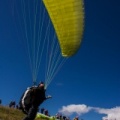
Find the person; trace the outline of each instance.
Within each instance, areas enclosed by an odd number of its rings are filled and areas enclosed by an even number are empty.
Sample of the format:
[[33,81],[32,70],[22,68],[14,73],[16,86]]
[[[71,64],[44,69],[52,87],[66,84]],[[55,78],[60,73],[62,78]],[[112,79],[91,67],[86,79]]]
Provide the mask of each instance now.
[[46,116],[49,116],[48,110],[45,110],[44,113]]
[[41,114],[43,114],[45,109],[43,108],[41,108]]
[[75,120],[79,120],[79,117],[77,116],[73,119]]
[[2,100],[0,98],[0,106],[2,104]]
[[10,109],[11,108],[15,108],[16,102],[15,101],[11,101],[9,104]]
[[50,98],[51,98],[51,96],[47,96],[46,98],[45,91],[46,91],[44,87],[45,87],[44,83],[42,81],[38,86],[34,86],[32,87],[27,89],[22,96],[19,103],[20,107],[25,114],[27,114],[27,116],[22,120],[34,120],[38,111],[38,108],[40,104],[41,104],[46,100]]
[[66,120],[66,116],[63,116],[63,120]]

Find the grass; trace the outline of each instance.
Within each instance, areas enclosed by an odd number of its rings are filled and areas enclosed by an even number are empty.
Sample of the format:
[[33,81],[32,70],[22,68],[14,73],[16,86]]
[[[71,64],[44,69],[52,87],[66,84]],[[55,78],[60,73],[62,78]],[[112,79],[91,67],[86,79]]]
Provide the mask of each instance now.
[[22,113],[23,112],[17,109],[7,107],[1,106],[0,107],[0,120],[21,120],[26,116]]
[[[25,116],[25,114],[21,113],[23,112],[18,109],[12,108],[11,108],[3,106],[0,106],[0,120],[22,120]],[[41,117],[34,119],[37,120],[52,120],[50,119],[49,118],[49,117],[42,115],[39,116]]]

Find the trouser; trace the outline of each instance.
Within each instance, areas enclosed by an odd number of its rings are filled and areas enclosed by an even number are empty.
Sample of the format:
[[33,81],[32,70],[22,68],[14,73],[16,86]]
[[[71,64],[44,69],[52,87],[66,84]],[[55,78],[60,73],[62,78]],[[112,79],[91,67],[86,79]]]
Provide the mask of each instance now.
[[31,109],[31,104],[29,104],[25,105],[25,107],[24,109],[22,103],[20,103],[20,105],[19,109],[21,109],[22,110],[24,114],[28,114],[30,107]]
[[34,120],[36,116],[38,109],[38,107],[34,106],[32,106],[29,110],[27,116],[22,120]]

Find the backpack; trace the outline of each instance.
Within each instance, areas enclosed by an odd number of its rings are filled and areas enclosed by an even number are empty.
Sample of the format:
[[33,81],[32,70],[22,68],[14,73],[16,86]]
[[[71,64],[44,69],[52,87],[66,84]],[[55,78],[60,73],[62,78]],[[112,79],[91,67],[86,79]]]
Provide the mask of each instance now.
[[[29,106],[31,104],[31,100],[32,96],[31,98],[31,93],[34,88],[37,88],[37,86],[31,86],[33,87],[29,87],[25,90],[20,99],[19,106],[20,104],[19,108],[22,109],[26,106]],[[23,108],[23,106],[24,106],[24,107]]]

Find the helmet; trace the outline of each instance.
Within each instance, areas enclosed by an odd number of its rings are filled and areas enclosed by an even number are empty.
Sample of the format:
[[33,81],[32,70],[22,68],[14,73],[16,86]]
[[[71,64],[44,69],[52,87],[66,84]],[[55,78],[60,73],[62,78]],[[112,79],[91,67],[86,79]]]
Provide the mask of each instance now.
[[43,87],[44,89],[45,84],[44,86],[44,82],[41,81],[38,85],[38,87]]

